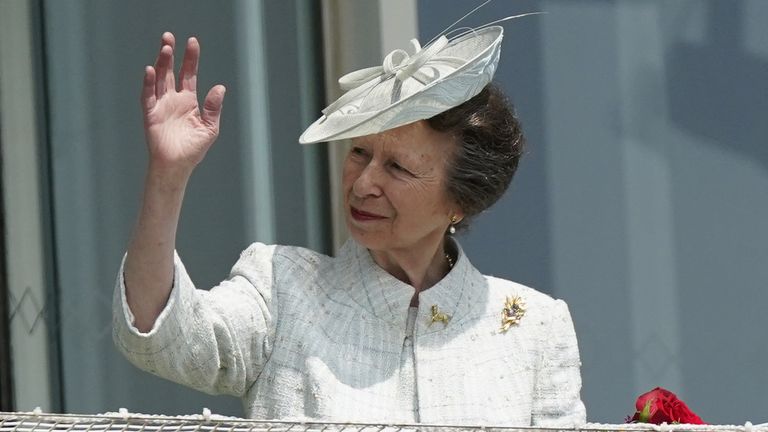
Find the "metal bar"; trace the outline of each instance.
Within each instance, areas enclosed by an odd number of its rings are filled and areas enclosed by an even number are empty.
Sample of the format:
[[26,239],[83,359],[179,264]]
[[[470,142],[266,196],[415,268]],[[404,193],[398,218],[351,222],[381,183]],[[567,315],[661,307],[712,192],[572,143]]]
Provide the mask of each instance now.
[[[14,409],[13,398],[13,390],[11,356],[10,348],[11,346],[9,325],[10,327],[8,299],[9,297],[7,282],[6,264],[5,231],[4,217],[0,217],[0,410],[7,411],[11,411]],[[2,171],[2,158],[0,155],[0,203],[4,203],[3,196]],[[5,211],[3,206],[2,212],[4,215]],[[3,126],[0,120],[0,128]]]
[[756,425],[746,424],[742,426],[690,425],[672,425],[628,424],[619,425],[589,424],[576,428],[565,428],[526,426],[493,426],[471,425],[421,424],[378,424],[359,422],[332,422],[310,421],[296,422],[280,420],[256,420],[229,418],[218,416],[212,419],[201,415],[187,417],[153,416],[125,414],[121,416],[101,415],[52,414],[0,412],[0,432],[70,432],[74,431],[127,432],[139,427],[141,432],[176,432],[194,430],[199,431],[203,430],[235,432],[261,430],[268,431],[272,430],[314,432],[384,431],[399,432],[422,431],[427,428],[430,432],[451,432],[470,431],[485,432],[508,431],[618,432],[768,432],[768,424]]
[[48,354],[48,365],[50,389],[50,410],[62,411],[65,409],[61,370],[62,365],[59,311],[59,296],[58,271],[56,263],[54,222],[55,218],[53,202],[53,171],[51,157],[51,140],[49,127],[51,115],[48,97],[50,93],[46,55],[48,48],[46,44],[46,26],[44,8],[44,0],[36,0],[31,9],[32,42],[34,47],[33,64],[36,81],[39,83],[35,90],[37,110],[38,147],[41,208],[43,262],[46,291],[44,304],[46,305],[44,318],[47,324],[49,349]]
[[[10,329],[9,310],[8,300],[9,296],[6,266],[7,259],[6,255],[5,216],[3,174],[3,162],[2,151],[0,151],[0,210],[3,217],[0,217],[0,410],[7,411],[11,411],[14,409],[13,402],[13,386],[12,377]],[[0,112],[0,132],[3,128],[3,119],[2,112]],[[2,134],[0,133],[0,150],[4,144],[2,141]],[[6,15],[2,11],[4,6],[0,4],[0,15]],[[0,71],[2,68],[2,63],[0,60]]]

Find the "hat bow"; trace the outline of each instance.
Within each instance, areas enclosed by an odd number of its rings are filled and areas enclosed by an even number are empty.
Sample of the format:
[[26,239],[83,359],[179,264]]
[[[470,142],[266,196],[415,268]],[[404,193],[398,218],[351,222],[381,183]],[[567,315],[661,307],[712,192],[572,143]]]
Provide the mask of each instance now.
[[[394,77],[401,82],[409,78],[413,78],[425,86],[441,77],[437,64],[458,68],[464,63],[463,59],[455,57],[437,55],[449,42],[446,36],[442,36],[423,49],[417,39],[411,39],[412,54],[402,49],[395,49],[386,56],[381,66],[370,67],[351,72],[343,76],[339,80],[340,87],[347,92],[321,112],[326,116],[342,108],[379,84]],[[392,104],[399,99],[400,86],[396,84],[393,88]],[[358,107],[349,107],[347,114],[354,113]]]

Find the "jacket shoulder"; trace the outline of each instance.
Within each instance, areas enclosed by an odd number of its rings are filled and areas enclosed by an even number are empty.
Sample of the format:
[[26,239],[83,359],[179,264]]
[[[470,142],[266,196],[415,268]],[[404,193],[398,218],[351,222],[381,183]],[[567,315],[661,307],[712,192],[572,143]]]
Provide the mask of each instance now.
[[489,297],[492,299],[500,299],[504,300],[507,297],[511,297],[518,296],[524,299],[528,303],[533,303],[540,304],[545,306],[554,304],[559,301],[547,294],[517,282],[512,281],[492,276],[484,275],[489,287]]
[[270,245],[258,242],[254,242],[249,247],[242,251],[236,266],[264,266],[268,265],[272,267],[277,271],[284,270],[288,268],[292,270],[312,270],[325,263],[331,258],[328,256],[304,247],[280,245]]

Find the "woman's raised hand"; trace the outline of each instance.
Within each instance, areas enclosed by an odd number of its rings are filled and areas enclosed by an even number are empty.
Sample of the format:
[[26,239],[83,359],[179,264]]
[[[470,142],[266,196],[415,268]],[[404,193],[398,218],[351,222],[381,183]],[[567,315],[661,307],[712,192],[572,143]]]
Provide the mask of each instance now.
[[154,66],[146,66],[141,99],[144,116],[144,125],[151,165],[164,171],[169,170],[191,173],[192,169],[201,161],[218,135],[220,118],[225,91],[224,85],[217,85],[210,89],[205,99],[201,110],[198,103],[197,90],[197,75],[200,52],[199,42],[193,37],[188,39],[183,62],[177,83],[174,74],[174,59],[173,52],[175,41],[173,34],[167,32],[162,35],[161,47]]

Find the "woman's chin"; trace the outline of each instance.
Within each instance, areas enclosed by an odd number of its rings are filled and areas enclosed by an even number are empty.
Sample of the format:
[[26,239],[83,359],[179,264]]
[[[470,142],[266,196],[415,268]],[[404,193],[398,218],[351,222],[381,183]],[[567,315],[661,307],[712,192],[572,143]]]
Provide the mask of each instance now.
[[376,250],[382,249],[383,244],[385,241],[379,233],[369,231],[348,221],[347,224],[347,228],[350,235],[356,242],[367,249]]

